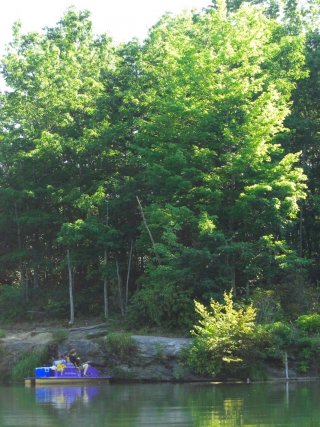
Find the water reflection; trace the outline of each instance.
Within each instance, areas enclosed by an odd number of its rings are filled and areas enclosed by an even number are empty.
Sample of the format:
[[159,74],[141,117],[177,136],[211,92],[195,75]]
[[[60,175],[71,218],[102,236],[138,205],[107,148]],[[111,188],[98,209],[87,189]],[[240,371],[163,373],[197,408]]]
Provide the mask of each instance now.
[[90,386],[52,386],[31,388],[17,387],[0,388],[0,427],[36,426],[57,427],[203,427],[235,427],[240,426],[249,427],[271,427],[288,426],[292,427],[319,426],[320,412],[319,404],[320,396],[320,383],[295,383],[228,385],[198,384],[133,384]]
[[98,394],[99,390],[97,387],[89,386],[65,386],[61,385],[59,386],[35,387],[35,399],[37,403],[49,405],[57,409],[62,410],[69,409],[78,402],[84,406],[88,406],[95,396]]

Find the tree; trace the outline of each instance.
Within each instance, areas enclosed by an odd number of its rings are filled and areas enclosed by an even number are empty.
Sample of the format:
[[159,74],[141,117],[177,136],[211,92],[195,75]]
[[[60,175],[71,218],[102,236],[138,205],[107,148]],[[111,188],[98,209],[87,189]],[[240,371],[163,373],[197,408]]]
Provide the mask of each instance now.
[[307,258],[313,260],[310,270],[310,280],[313,284],[317,283],[320,247],[319,246],[319,178],[319,161],[320,157],[319,146],[320,112],[319,95],[319,74],[318,72],[320,60],[319,52],[320,40],[319,30],[312,30],[308,32],[306,40],[306,49],[307,67],[309,71],[309,77],[301,80],[293,94],[293,105],[291,114],[287,119],[286,124],[289,130],[287,137],[284,141],[284,146],[287,151],[292,151],[301,150],[302,154],[300,159],[300,163],[304,170],[308,178],[308,197],[301,205],[301,210],[300,221],[292,231],[292,241]]
[[[143,98],[149,107],[138,121],[139,129],[133,145],[143,160],[144,166],[138,178],[144,191],[144,204],[149,226],[162,259],[166,262],[167,283],[174,283],[178,293],[189,289],[195,298],[215,296],[227,288],[245,290],[249,281],[260,286],[275,286],[285,278],[278,265],[274,264],[276,283],[267,283],[264,276],[268,267],[260,263],[264,253],[273,256],[266,242],[265,235],[276,241],[286,241],[288,229],[299,213],[298,201],[305,197],[305,177],[298,165],[299,153],[285,154],[276,137],[284,131],[283,122],[289,111],[290,96],[297,79],[304,75],[303,36],[288,36],[281,25],[268,18],[256,8],[246,6],[227,17],[214,10],[199,15],[185,14],[174,18],[167,15],[154,27],[143,48],[141,74],[145,87]],[[143,280],[149,294],[166,292],[166,284],[157,286],[152,271],[157,268],[151,256],[148,271]],[[142,234],[139,243],[147,251],[148,238]],[[160,282],[166,282],[165,275]]]
[[[8,235],[9,244],[3,249],[2,265],[9,259],[11,267],[15,263],[14,258],[19,251],[20,264],[45,286],[55,282],[64,283],[60,262],[65,259],[65,253],[57,244],[57,236],[63,224],[81,219],[81,202],[84,193],[95,195],[101,186],[108,186],[109,178],[105,176],[105,170],[109,168],[112,175],[112,161],[109,162],[109,149],[103,138],[103,131],[109,125],[107,107],[105,107],[103,116],[97,106],[105,90],[102,73],[114,68],[116,55],[110,39],[104,36],[94,38],[88,12],[78,12],[70,8],[54,28],[46,28],[42,34],[31,33],[22,36],[19,25],[15,25],[13,42],[3,60],[2,69],[9,90],[2,95],[0,118],[3,135],[1,143],[1,203],[5,208],[2,213],[1,232]],[[12,231],[20,237],[12,239]]]

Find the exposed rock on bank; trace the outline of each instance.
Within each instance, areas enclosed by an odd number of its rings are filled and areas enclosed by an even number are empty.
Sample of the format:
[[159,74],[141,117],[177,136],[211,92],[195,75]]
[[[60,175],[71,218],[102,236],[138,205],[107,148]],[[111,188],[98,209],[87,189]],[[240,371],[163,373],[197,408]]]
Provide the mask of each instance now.
[[124,364],[118,364],[115,368],[115,375],[120,379],[126,379],[150,381],[188,381],[198,379],[188,371],[182,364],[179,357],[181,350],[191,344],[191,339],[181,338],[172,338],[152,336],[141,336],[133,335],[132,337],[137,345],[137,354],[132,356],[132,360]]
[[[171,338],[167,337],[134,335],[130,336],[135,341],[135,349],[125,352],[125,357],[121,357],[117,352],[110,353],[106,346],[107,326],[103,324],[78,328],[59,329],[61,339],[57,342],[57,330],[46,328],[41,328],[27,332],[8,332],[5,338],[0,339],[0,378],[6,380],[10,378],[10,373],[14,367],[28,352],[48,349],[53,357],[57,357],[72,348],[76,348],[82,361],[89,361],[103,373],[110,373],[115,381],[189,381],[210,380],[206,378],[193,375],[184,365],[181,360],[181,350],[185,348],[191,344],[191,339],[183,338]],[[284,366],[265,366],[266,379],[285,379]],[[308,379],[300,375],[294,370],[289,369],[289,379]],[[50,366],[50,360],[46,365]]]
[[136,351],[127,355],[125,362],[112,355],[108,354],[105,343],[105,338],[108,332],[105,323],[95,326],[66,329],[65,338],[62,342],[55,342],[55,332],[48,330],[37,330],[29,332],[13,333],[8,333],[6,337],[0,340],[0,346],[2,355],[0,365],[0,373],[2,378],[8,378],[8,374],[22,357],[27,352],[49,348],[52,356],[56,357],[73,347],[76,348],[83,361],[89,361],[103,372],[109,370],[115,380],[150,381],[187,381],[199,379],[190,373],[179,361],[179,354],[182,348],[190,345],[192,339],[180,338],[172,338],[152,336],[131,336],[136,344]]

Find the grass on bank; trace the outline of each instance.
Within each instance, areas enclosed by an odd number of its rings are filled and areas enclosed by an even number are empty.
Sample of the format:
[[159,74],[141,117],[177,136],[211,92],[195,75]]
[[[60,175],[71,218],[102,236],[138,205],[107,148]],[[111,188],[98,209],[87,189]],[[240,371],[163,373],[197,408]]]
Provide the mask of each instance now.
[[37,366],[41,366],[47,362],[49,358],[49,353],[47,349],[39,351],[28,351],[23,354],[18,362],[12,370],[11,377],[12,381],[17,382],[23,381],[25,378],[34,376],[34,368]]

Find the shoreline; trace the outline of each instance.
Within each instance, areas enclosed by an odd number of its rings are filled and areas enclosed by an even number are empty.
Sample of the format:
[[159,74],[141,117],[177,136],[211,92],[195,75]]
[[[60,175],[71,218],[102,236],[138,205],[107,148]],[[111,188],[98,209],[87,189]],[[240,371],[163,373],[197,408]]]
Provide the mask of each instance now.
[[[70,348],[75,347],[83,360],[89,360],[102,374],[107,373],[112,375],[111,383],[184,383],[243,384],[297,382],[308,382],[320,380],[317,369],[313,369],[315,374],[300,375],[293,368],[286,371],[283,365],[274,363],[266,364],[261,379],[243,378],[218,379],[194,374],[180,361],[179,354],[182,349],[191,344],[192,339],[184,337],[171,337],[144,335],[133,335],[127,334],[134,343],[135,350],[124,352],[118,355],[115,347],[111,353],[106,344],[106,337],[109,332],[106,323],[62,329],[65,335],[58,342],[54,338],[54,329],[43,327],[26,331],[11,331],[7,336],[0,339],[0,349],[3,355],[0,361],[0,377],[3,378],[3,383],[12,383],[12,371],[25,357],[35,351],[50,351],[54,354],[62,354]],[[25,378],[33,376],[31,371]]]

